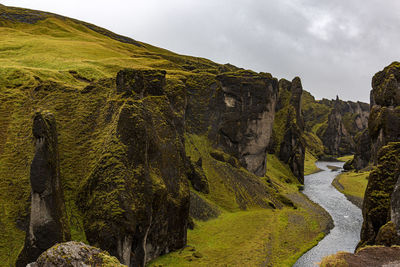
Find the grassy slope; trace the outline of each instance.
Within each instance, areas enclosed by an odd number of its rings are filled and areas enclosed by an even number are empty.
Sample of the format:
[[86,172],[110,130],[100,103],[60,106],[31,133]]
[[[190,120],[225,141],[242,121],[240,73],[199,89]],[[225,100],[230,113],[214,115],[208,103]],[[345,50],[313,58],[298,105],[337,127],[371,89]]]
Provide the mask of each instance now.
[[339,188],[337,189],[346,195],[348,195],[360,198],[364,198],[364,195],[368,180],[367,180],[370,172],[358,172],[350,171],[352,172],[347,172],[343,173],[338,176],[337,181],[341,184],[343,188]]
[[[82,90],[92,81],[115,76],[118,70],[125,68],[161,68],[168,71],[167,78],[171,81],[190,74],[184,66],[195,67],[197,72],[215,70],[219,66],[209,60],[178,55],[171,52],[142,43],[138,46],[119,42],[91,30],[73,20],[50,17],[35,24],[1,22],[0,35],[0,129],[0,222],[3,230],[0,234],[0,265],[7,266],[12,265],[23,243],[24,233],[15,227],[14,220],[26,211],[26,201],[29,197],[29,167],[33,154],[30,128],[32,115],[37,108],[45,108],[55,113],[58,121],[61,165],[68,211],[72,225],[72,233],[75,240],[86,240],[80,225],[80,218],[74,206],[75,190],[81,178],[86,177],[95,158],[94,154],[102,145],[102,131],[92,131],[91,127],[93,118],[105,115],[107,105],[112,106],[112,88],[106,85],[98,91],[87,94],[81,94]],[[218,219],[208,222],[197,222],[197,229],[188,232],[189,244],[193,244],[204,256],[195,265],[226,262],[235,265],[240,262],[259,263],[267,259],[276,265],[289,266],[299,256],[321,238],[322,226],[318,224],[316,214],[299,206],[297,210],[290,208],[284,208],[280,210],[262,209],[250,206],[248,211],[240,211],[234,199],[234,193],[222,185],[224,178],[215,168],[208,166],[205,171],[210,180],[212,193],[205,197],[220,207],[222,214]],[[299,195],[296,184],[287,185],[296,181],[286,166],[273,157],[268,163],[268,176],[273,185],[283,194]],[[171,254],[156,261],[182,263],[184,253]],[[57,86],[50,84],[45,94],[34,90],[42,81],[57,82]],[[86,144],[79,149],[75,149],[77,144]],[[192,153],[189,145],[188,154]],[[296,241],[305,240],[301,243]]]
[[[279,161],[275,155],[268,155],[267,173],[266,177],[258,178],[265,182],[269,180],[280,193],[288,196],[294,195],[296,199],[302,201],[295,202],[297,209],[286,207],[282,209],[263,209],[252,207],[245,211],[238,210],[233,201],[233,192],[224,189],[220,176],[214,176],[207,151],[211,148],[204,137],[192,136],[187,138],[196,146],[187,145],[187,153],[192,157],[196,157],[195,153],[200,153],[203,159],[203,165],[209,181],[211,191],[209,195],[201,195],[221,207],[222,213],[218,218],[205,222],[196,221],[196,229],[188,231],[188,248],[165,255],[151,262],[149,266],[240,266],[256,266],[266,262],[272,266],[290,266],[305,252],[317,243],[323,236],[325,222],[321,223],[321,217],[318,217],[318,207],[309,208],[310,203],[299,193],[295,178],[286,165]],[[197,259],[194,253],[200,253],[202,257]]]

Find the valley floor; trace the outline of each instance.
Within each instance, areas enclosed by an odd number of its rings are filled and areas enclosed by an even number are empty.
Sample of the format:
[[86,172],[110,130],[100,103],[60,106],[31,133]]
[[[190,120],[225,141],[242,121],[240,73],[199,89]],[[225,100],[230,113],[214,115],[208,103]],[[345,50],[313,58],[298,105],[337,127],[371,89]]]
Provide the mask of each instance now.
[[195,230],[188,230],[188,246],[184,249],[167,254],[149,263],[148,266],[279,266],[292,266],[301,255],[318,243],[332,227],[332,222],[328,213],[299,192],[297,184],[283,184],[281,180],[285,179],[282,174],[283,165],[272,155],[266,176],[279,186],[284,187],[286,196],[295,203],[295,208],[286,207],[282,209],[253,209],[231,212],[225,211],[217,218],[206,222],[196,221]]

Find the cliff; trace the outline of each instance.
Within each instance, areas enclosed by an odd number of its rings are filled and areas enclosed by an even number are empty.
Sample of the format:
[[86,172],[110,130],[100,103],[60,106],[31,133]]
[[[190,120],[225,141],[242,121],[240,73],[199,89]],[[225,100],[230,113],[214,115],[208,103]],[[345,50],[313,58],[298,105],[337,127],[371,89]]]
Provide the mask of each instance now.
[[379,72],[375,74],[372,80],[371,100],[371,113],[369,121],[369,133],[372,141],[371,152],[371,160],[375,165],[378,159],[378,155],[380,148],[388,143],[400,140],[400,107],[399,109],[400,101],[400,92],[398,82],[400,79],[400,63],[394,62]]
[[316,156],[320,158],[323,154],[337,157],[345,155],[354,154],[359,147],[355,145],[359,142],[360,133],[364,131],[368,128],[369,109],[369,105],[361,102],[343,101],[338,98],[335,100],[316,100],[310,95],[306,93],[303,103],[303,113],[305,124],[305,132],[309,135],[319,138],[322,142],[322,146],[312,146],[311,142],[307,142],[310,150]]
[[276,108],[276,121],[273,130],[273,136],[274,138],[270,147],[270,151],[275,153],[278,155],[279,159],[288,164],[294,175],[296,176],[300,183],[304,183],[304,169],[305,147],[305,141],[303,137],[304,125],[303,117],[301,107],[303,90],[300,78],[296,77],[290,82],[284,79],[279,80],[279,87],[278,104]]
[[371,103],[371,113],[369,121],[369,132],[371,140],[371,161],[378,166],[370,175],[365,197],[363,208],[363,214],[364,220],[361,235],[361,240],[359,246],[375,244],[391,245],[399,243],[397,231],[391,226],[394,222],[394,228],[398,230],[398,187],[395,187],[400,174],[399,165],[399,161],[400,149],[399,145],[400,137],[400,117],[399,113],[400,95],[400,91],[397,82],[400,72],[399,63],[394,62],[383,70],[374,75],[372,80]]

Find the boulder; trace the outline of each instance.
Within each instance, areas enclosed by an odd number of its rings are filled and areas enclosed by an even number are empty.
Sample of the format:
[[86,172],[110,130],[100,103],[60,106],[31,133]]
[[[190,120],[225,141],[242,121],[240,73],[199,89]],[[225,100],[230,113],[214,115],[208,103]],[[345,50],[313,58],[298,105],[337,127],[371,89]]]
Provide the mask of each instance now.
[[41,254],[38,259],[34,262],[30,263],[27,267],[51,267],[55,266],[62,267],[79,267],[92,266],[115,267],[121,267],[126,266],[121,264],[115,257],[110,256],[108,252],[102,250],[92,246],[87,245],[81,242],[71,241],[64,243],[56,244]]
[[16,266],[25,267],[28,263],[36,260],[40,254],[52,246],[57,243],[66,241],[70,239],[70,234],[65,209],[63,193],[60,176],[58,152],[56,122],[53,114],[46,112],[37,112],[34,117],[32,130],[35,144],[35,154],[31,164],[30,173],[31,195],[31,205],[29,219],[29,224],[26,230],[26,235],[24,247],[17,259]]

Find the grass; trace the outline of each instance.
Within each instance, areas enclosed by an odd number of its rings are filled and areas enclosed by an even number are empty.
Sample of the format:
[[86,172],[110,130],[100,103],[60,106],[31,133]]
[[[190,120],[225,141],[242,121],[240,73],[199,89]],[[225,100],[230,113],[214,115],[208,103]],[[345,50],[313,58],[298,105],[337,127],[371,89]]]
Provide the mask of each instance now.
[[[188,248],[165,255],[151,262],[148,266],[257,266],[264,262],[276,266],[291,266],[303,252],[304,252],[319,238],[318,229],[304,210],[295,210],[286,208],[281,210],[256,209],[248,211],[242,211],[231,213],[225,212],[217,219],[206,222],[197,222],[196,229],[188,231]],[[197,259],[192,253],[198,252],[203,256]],[[297,224],[292,223],[297,219],[301,219]],[[303,240],[303,242],[298,242],[298,240]]]
[[306,149],[304,165],[304,175],[309,175],[317,172],[321,170],[316,166],[315,162],[318,160],[314,155],[313,155]]
[[344,187],[341,189],[339,189],[343,194],[352,196],[357,197],[363,199],[364,197],[365,190],[367,186],[368,182],[368,177],[370,173],[371,172],[356,172],[353,171],[349,172],[345,172],[339,175],[337,179],[337,181]]
[[[232,190],[226,182],[230,178],[215,174],[215,167],[207,154],[211,148],[210,144],[206,137],[191,135],[186,137],[187,142],[186,149],[192,160],[196,160],[201,156],[203,160],[203,168],[210,184],[210,195],[201,195],[221,208],[222,214],[217,218],[205,222],[195,221],[196,225],[194,230],[188,230],[188,247],[182,250],[170,253],[156,259],[148,264],[148,266],[255,266],[263,264],[270,266],[292,266],[299,257],[316,244],[324,236],[316,214],[304,209],[301,203],[296,203],[297,209],[286,207],[279,209],[263,209],[252,206],[244,211],[232,205],[234,198]],[[284,195],[299,195],[297,179],[293,175],[287,165],[279,161],[276,155],[269,155],[266,176],[274,188]],[[253,177],[266,183],[266,177]],[[213,187],[214,182],[219,187]]]
[[354,157],[354,155],[348,155],[344,156],[337,158],[338,161],[346,162],[353,159]]

